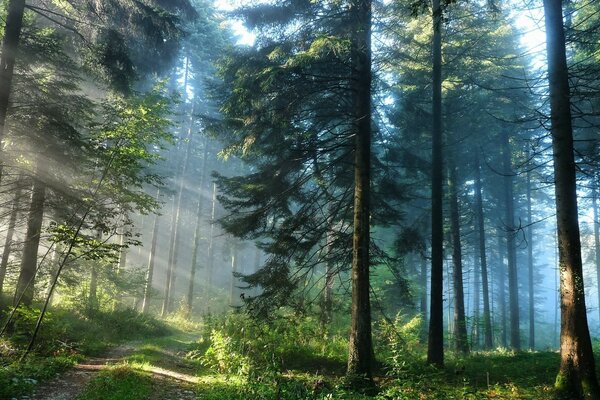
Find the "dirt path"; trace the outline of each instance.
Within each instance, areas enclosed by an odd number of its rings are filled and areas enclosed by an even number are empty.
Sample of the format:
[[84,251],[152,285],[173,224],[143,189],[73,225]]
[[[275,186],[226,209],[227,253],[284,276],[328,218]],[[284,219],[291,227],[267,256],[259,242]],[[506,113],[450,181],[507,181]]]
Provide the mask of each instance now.
[[60,375],[55,379],[41,384],[32,395],[20,397],[20,400],[68,400],[75,399],[83,390],[87,384],[95,375],[99,371],[122,361],[124,357],[132,353],[135,347],[131,344],[126,344],[114,348],[108,351],[104,357],[90,358],[77,365],[72,369]]
[[144,365],[142,370],[151,376],[153,387],[152,394],[148,400],[196,400],[196,394],[195,389],[199,379],[193,374],[193,368],[184,357],[185,342],[178,340],[169,341],[166,337],[160,346],[149,346],[153,350],[149,350],[148,345],[141,342],[130,343],[112,349],[103,357],[89,359],[77,365],[71,370],[59,376],[55,379],[41,384],[32,395],[20,397],[19,400],[75,400],[85,389],[87,385],[96,375],[100,371],[150,351],[154,352],[154,362]]

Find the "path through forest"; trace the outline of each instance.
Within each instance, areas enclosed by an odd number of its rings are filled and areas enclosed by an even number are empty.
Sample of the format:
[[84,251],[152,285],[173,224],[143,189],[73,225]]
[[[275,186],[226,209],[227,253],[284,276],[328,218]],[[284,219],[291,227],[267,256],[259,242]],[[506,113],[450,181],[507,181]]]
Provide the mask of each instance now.
[[195,388],[198,382],[198,377],[194,375],[194,366],[183,357],[188,344],[197,338],[197,334],[189,333],[179,333],[167,337],[145,341],[131,342],[111,349],[102,357],[89,358],[56,378],[40,385],[32,395],[20,397],[20,400],[74,400],[83,394],[87,386],[101,371],[121,365],[128,365],[150,376],[152,381],[152,391],[148,400],[158,400],[167,399],[190,400],[196,399]]

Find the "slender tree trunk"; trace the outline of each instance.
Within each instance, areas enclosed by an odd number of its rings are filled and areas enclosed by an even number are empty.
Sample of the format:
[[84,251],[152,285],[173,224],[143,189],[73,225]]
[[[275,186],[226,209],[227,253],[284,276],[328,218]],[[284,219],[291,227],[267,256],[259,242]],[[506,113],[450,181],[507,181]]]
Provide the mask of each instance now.
[[[98,310],[98,297],[97,293],[98,289],[98,265],[96,261],[92,261],[90,277],[89,293],[88,300],[88,314],[91,315]],[[99,228],[97,232],[96,239],[97,243],[100,244],[102,240],[102,232]]]
[[25,0],[10,0],[7,9],[2,47],[0,58],[0,143],[4,138],[4,134],[10,96],[11,94],[15,62],[21,34],[25,4]]
[[208,254],[207,277],[207,284],[210,291],[212,284],[213,277],[214,259],[214,231],[216,220],[217,189],[216,183],[213,183],[212,198],[211,216],[210,227],[210,233],[208,247]]
[[506,298],[506,274],[503,253],[504,255],[504,248],[503,237],[499,231],[498,236],[497,248],[498,254],[498,300],[500,311],[500,344],[503,348],[508,346],[507,333],[507,321]]
[[[150,297],[152,292],[152,288],[157,244],[158,243],[159,229],[159,216],[157,213],[154,217],[153,228],[152,240],[151,247],[149,255],[146,278],[146,281],[142,306],[142,313],[147,314],[149,309]],[[157,190],[156,198],[158,201],[160,194],[160,189]]]
[[165,297],[163,301],[161,314],[163,317],[171,311],[172,298],[174,294],[175,284],[175,273],[177,268],[178,252],[177,248],[179,243],[178,235],[181,221],[181,212],[186,172],[189,166],[189,160],[192,147],[192,136],[194,120],[194,106],[191,111],[187,136],[187,145],[182,162],[182,166],[179,178],[178,190],[175,202],[175,211],[172,220],[172,226],[169,253],[169,263],[167,273],[167,279],[165,289]]
[[236,287],[236,282],[237,278],[236,276],[238,263],[237,260],[238,250],[236,245],[234,243],[234,248],[232,249],[231,260],[231,266],[230,289],[230,306],[234,308],[237,304]]
[[480,278],[481,278],[480,264],[479,262],[480,258],[477,244],[474,245],[475,249],[473,261],[473,319],[471,345],[473,349],[480,348],[481,330],[480,300],[481,286]]
[[535,308],[534,283],[534,271],[533,248],[533,237],[532,214],[531,187],[531,172],[528,168],[527,175],[527,185],[526,189],[527,193],[527,236],[528,244],[527,242],[528,258],[528,271],[529,317],[529,350],[535,350]]
[[452,256],[453,266],[454,319],[454,338],[457,351],[464,354],[468,354],[469,350],[466,322],[463,280],[462,253],[460,235],[460,228],[458,196],[456,185],[456,168],[453,166],[449,166],[449,176],[448,185],[450,205],[451,239],[453,250]]
[[427,363],[443,366],[444,362],[443,337],[443,197],[442,119],[442,63],[441,34],[442,12],[439,0],[432,0],[433,38],[432,46],[433,62],[433,97],[432,164],[432,199],[431,278],[431,287],[430,314]]
[[21,193],[22,177],[18,178],[11,213],[9,219],[5,241],[3,249],[3,252],[0,264],[0,296],[3,292],[3,286],[7,271],[9,256],[11,252],[14,233],[19,210],[19,206],[21,199]]
[[209,140],[207,136],[204,141],[203,157],[201,171],[201,176],[199,184],[200,194],[198,197],[198,202],[196,212],[196,218],[194,236],[192,257],[190,271],[187,299],[187,308],[189,313],[191,313],[193,309],[195,278],[197,267],[197,260],[198,252],[201,236],[202,215],[202,211],[204,203],[204,198],[203,193],[205,182]]
[[483,301],[483,314],[484,336],[484,348],[490,350],[493,346],[493,340],[491,319],[490,298],[488,279],[487,252],[486,248],[485,227],[482,193],[481,169],[478,157],[477,159],[475,186],[475,205],[477,216],[477,224],[479,252],[481,273],[481,277]]
[[598,208],[598,196],[596,187],[594,181],[592,188],[593,213],[594,223],[594,232],[595,254],[595,262],[597,283],[598,301],[599,323],[600,325],[600,224]]
[[352,36],[352,45],[353,73],[352,79],[354,103],[355,144],[354,165],[355,169],[354,194],[352,270],[351,274],[352,288],[351,323],[347,374],[352,375],[363,375],[370,380],[373,356],[371,325],[369,270],[370,224],[371,123],[371,0],[353,0],[352,5],[352,14],[356,27]]
[[508,268],[509,310],[510,308],[510,345],[512,349],[520,350],[519,310],[518,293],[518,283],[516,257],[515,234],[516,234],[514,208],[513,183],[513,177],[510,146],[508,133],[503,135],[503,147],[504,179],[505,211],[505,222]]
[[585,399],[600,399],[600,391],[596,375],[594,359],[587,319],[583,279],[576,185],[576,168],[574,154],[569,81],[562,11],[562,0],[544,0],[545,19],[547,43],[552,135],[559,256],[561,307],[561,325],[560,346],[561,362],[556,381],[556,388],[559,392]]
[[37,269],[37,262],[39,245],[43,220],[46,187],[41,181],[34,179],[30,210],[29,211],[26,235],[21,263],[21,267],[16,289],[14,305],[22,304],[30,307],[33,300],[34,294],[34,286]]
[[[428,322],[427,296],[427,263],[425,259],[421,257],[420,268],[420,280],[421,288],[420,305],[420,309],[422,316],[423,323],[423,327],[426,327]],[[426,333],[425,329],[424,331],[425,335]]]

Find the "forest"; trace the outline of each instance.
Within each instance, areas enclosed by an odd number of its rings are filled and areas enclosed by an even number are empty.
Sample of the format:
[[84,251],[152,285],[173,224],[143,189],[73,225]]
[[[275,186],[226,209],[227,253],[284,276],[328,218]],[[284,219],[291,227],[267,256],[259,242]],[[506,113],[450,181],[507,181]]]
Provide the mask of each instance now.
[[600,1],[589,0],[0,0],[0,400],[237,400],[370,400],[525,399],[600,400],[598,361],[600,351]]

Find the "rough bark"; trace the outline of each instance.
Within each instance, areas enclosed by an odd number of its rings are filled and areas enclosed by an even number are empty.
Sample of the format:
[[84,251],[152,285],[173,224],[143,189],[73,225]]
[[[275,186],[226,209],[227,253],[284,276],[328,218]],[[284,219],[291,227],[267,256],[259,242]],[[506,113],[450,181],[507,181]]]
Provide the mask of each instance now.
[[469,353],[469,348],[467,336],[463,280],[462,252],[460,236],[460,219],[457,189],[456,184],[456,169],[450,165],[449,170],[448,188],[450,205],[451,238],[453,253],[452,251],[453,273],[454,315],[453,333],[456,351],[465,354]]
[[432,78],[433,98],[432,163],[432,187],[431,192],[432,196],[431,255],[431,292],[427,363],[442,366],[444,362],[443,341],[443,210],[443,169],[442,146],[442,92],[441,88],[442,80],[441,32],[442,12],[439,0],[432,0],[433,38],[432,44],[433,64],[433,74]]
[[562,10],[562,0],[544,0],[544,4],[548,60],[548,72],[551,114],[551,127],[553,150],[558,241],[561,303],[560,368],[556,381],[556,389],[572,398],[593,399],[600,399],[600,390],[596,376],[594,359],[587,321],[582,264],[576,186],[576,168],[574,154],[570,94]]
[[482,193],[481,170],[479,159],[477,159],[475,182],[475,205],[477,216],[477,225],[480,266],[483,301],[483,316],[484,338],[484,349],[491,349],[493,346],[493,339],[491,319],[490,300],[488,277],[487,252],[486,248],[485,227]]
[[4,138],[5,126],[8,110],[9,101],[11,93],[15,62],[19,44],[22,28],[25,5],[25,0],[10,0],[7,9],[2,47],[0,58],[0,143]]
[[370,209],[371,141],[371,15],[371,0],[356,0],[351,3],[353,20],[355,27],[352,37],[352,76],[355,135],[354,162],[354,190],[352,270],[351,274],[352,288],[351,323],[347,372],[349,376],[357,375],[366,376],[370,381],[373,356],[371,325],[369,272],[370,262],[369,252],[370,242]]
[[510,347],[516,350],[520,349],[519,311],[517,266],[515,238],[516,233],[514,209],[513,180],[513,176],[509,138],[508,133],[502,135],[503,145],[504,182],[505,208],[505,222],[508,274],[509,307],[510,315]]
[[15,305],[22,304],[30,307],[33,300],[35,279],[37,271],[38,250],[43,220],[45,196],[46,190],[45,184],[35,178],[34,180],[31,203],[27,221],[27,228],[20,269],[14,300]]

